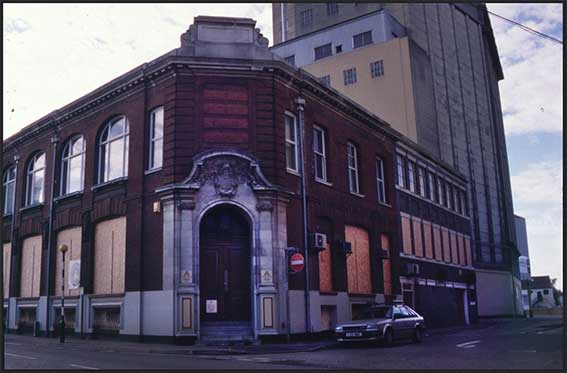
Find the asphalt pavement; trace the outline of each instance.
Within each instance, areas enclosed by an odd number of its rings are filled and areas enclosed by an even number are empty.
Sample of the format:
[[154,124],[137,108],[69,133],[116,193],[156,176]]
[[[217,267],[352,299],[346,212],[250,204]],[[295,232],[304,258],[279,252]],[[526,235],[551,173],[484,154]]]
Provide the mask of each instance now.
[[299,343],[288,345],[233,347],[187,346],[125,342],[109,340],[82,340],[70,337],[64,345],[52,338],[37,338],[25,335],[5,335],[4,356],[6,369],[83,369],[87,370],[108,369],[222,369],[268,370],[279,369],[490,369],[524,369],[543,370],[564,368],[564,330],[562,318],[548,318],[484,320],[474,326],[429,330],[422,343],[415,344],[410,341],[400,341],[390,348],[361,345],[346,347],[327,342]]

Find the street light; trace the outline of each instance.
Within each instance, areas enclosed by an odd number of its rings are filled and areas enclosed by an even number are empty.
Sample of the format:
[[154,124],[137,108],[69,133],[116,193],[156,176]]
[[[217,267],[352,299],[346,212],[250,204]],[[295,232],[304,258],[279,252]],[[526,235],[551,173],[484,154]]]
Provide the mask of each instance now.
[[60,330],[60,343],[64,343],[65,341],[65,328],[64,311],[64,307],[65,273],[65,254],[68,250],[68,246],[64,244],[62,244],[59,248],[62,254],[62,284],[61,307]]

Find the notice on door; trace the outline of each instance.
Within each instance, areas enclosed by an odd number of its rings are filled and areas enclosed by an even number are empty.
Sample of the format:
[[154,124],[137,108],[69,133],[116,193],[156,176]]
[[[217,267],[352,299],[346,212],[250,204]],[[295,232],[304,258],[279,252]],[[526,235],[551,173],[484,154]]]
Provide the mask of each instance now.
[[206,302],[206,313],[217,313],[217,300],[211,300],[207,299]]

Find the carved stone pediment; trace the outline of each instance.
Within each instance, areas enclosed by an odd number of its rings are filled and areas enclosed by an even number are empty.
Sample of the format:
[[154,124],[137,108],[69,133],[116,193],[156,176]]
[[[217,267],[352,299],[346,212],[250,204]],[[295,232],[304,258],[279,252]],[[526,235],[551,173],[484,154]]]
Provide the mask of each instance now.
[[205,185],[211,184],[220,198],[233,198],[237,193],[240,186],[246,184],[254,191],[263,190],[274,190],[276,189],[263,175],[257,162],[250,157],[234,152],[214,152],[201,155],[195,159],[193,168],[189,177],[182,183],[192,189],[199,189]]

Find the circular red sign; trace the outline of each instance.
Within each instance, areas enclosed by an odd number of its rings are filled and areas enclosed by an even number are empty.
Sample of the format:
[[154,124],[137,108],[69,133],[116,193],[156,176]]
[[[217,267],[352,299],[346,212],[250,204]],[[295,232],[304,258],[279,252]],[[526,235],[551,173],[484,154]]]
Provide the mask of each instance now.
[[300,253],[294,253],[290,258],[290,267],[292,271],[296,273],[302,271],[304,267],[304,256]]

